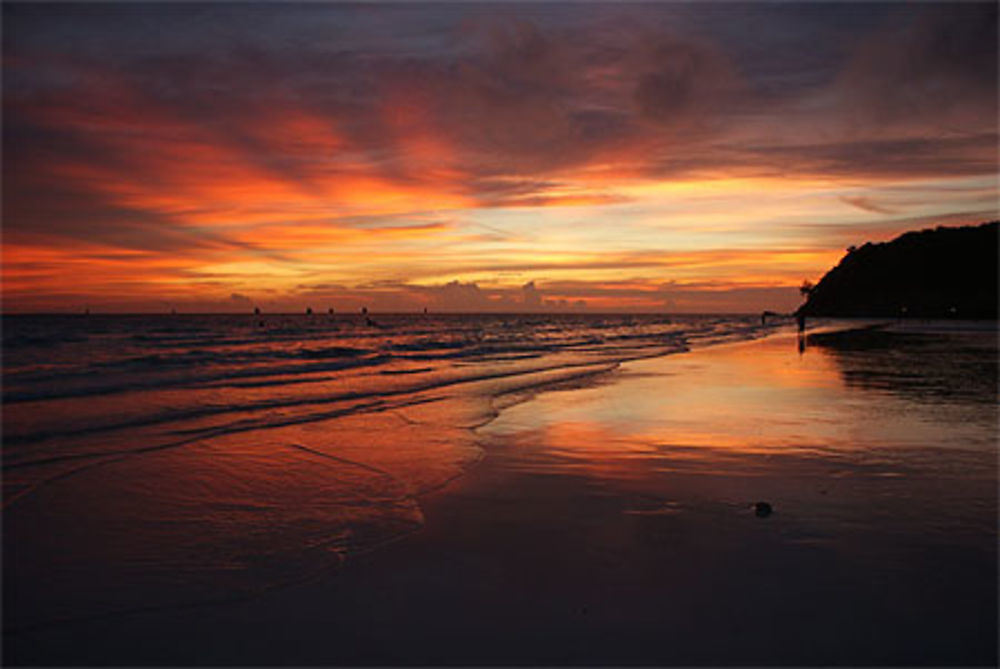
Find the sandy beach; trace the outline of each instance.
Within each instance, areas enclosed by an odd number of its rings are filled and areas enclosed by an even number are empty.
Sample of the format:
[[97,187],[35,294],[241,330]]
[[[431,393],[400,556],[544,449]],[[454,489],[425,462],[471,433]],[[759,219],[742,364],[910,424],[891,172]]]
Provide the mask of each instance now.
[[[554,389],[510,391],[493,400],[496,416],[470,433],[486,455],[468,473],[418,498],[422,528],[304,581],[229,603],[172,607],[22,630],[5,638],[7,664],[520,665],[988,665],[997,663],[996,341],[994,332],[896,333],[869,331],[811,336],[802,351],[793,333],[629,363],[602,374],[570,378]],[[417,425],[422,411],[441,410],[417,405],[402,410]],[[762,518],[752,505],[766,501],[774,512]]]

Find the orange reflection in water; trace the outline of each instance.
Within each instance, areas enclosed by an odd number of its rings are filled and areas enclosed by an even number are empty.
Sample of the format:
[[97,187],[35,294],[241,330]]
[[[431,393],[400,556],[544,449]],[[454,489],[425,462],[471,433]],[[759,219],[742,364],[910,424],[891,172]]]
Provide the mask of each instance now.
[[[914,470],[914,450],[963,449],[989,454],[995,431],[984,420],[969,422],[961,405],[937,405],[929,412],[907,398],[883,391],[860,391],[846,385],[836,356],[815,346],[798,353],[795,336],[785,335],[762,341],[719,346],[690,353],[626,364],[612,385],[568,392],[551,392],[507,411],[482,431],[488,436],[519,442],[532,467],[549,472],[585,472],[604,479],[649,478],[664,472],[691,472],[733,475],[773,475],[794,470],[837,476],[871,473],[886,477]],[[934,467],[933,458],[920,458],[920,467]]]
[[[247,412],[239,426],[216,426],[207,418],[166,434],[153,429],[115,441],[106,437],[103,452],[45,467],[27,467],[5,502],[4,519],[19,548],[4,565],[11,584],[5,595],[23,625],[185,604],[228,601],[329,573],[349,555],[392,541],[421,527],[424,519],[416,495],[444,484],[477,461],[481,453],[462,424],[486,411],[481,400],[441,400],[426,404],[386,403],[383,411],[365,412],[357,402],[329,410],[346,414],[329,420],[300,422],[298,415],[287,409],[266,417]],[[259,422],[284,420],[290,424],[272,429],[241,429]]]

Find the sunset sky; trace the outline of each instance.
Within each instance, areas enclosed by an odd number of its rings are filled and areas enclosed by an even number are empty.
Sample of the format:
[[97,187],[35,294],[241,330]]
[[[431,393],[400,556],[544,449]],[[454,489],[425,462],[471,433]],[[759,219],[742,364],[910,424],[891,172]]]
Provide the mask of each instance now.
[[997,6],[993,4],[646,3],[358,4],[3,4],[3,307],[5,311],[153,311],[343,310],[522,311],[557,309],[720,312],[794,309],[802,280],[816,281],[853,244],[889,239],[905,230],[997,218]]

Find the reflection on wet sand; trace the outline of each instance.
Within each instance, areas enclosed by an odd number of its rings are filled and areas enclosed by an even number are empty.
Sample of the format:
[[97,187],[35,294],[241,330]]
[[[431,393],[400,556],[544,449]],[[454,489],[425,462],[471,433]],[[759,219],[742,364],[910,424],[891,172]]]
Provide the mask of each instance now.
[[[386,441],[381,462],[365,461],[401,479],[428,466],[414,460],[431,425],[463,426],[462,431],[439,436],[461,463],[460,442],[486,452],[480,464],[436,491],[416,496],[423,525],[393,544],[351,559],[335,575],[211,610],[211,626],[177,609],[129,617],[126,627],[99,619],[27,633],[16,640],[56,665],[81,646],[102,663],[148,663],[348,665],[606,664],[621,665],[989,665],[997,660],[996,410],[983,398],[979,381],[955,390],[948,375],[925,375],[937,393],[902,392],[890,385],[853,383],[854,371],[874,375],[913,355],[904,346],[865,350],[860,358],[835,347],[810,344],[800,356],[794,332],[769,339],[605,367],[600,375],[567,375],[557,391],[538,393],[537,385],[494,380],[372,422],[316,423],[274,431],[275,447],[296,443],[354,461],[364,452],[350,449],[351,429],[367,428]],[[986,366],[993,351],[970,348],[959,339],[935,343],[936,366],[978,356]],[[396,510],[402,523],[414,509],[405,504]],[[289,463],[312,455],[288,449]],[[476,396],[495,398],[485,408]],[[312,498],[300,501],[323,512]]]
[[[496,377],[409,394],[398,401],[361,404],[361,411],[328,410],[328,419],[276,410],[262,416],[248,412],[222,430],[209,417],[148,435],[129,434],[133,450],[44,462],[45,467],[19,466],[6,475],[5,536],[17,539],[5,554],[5,604],[18,610],[17,630],[104,616],[239,600],[277,588],[333,574],[347,558],[400,539],[424,525],[418,497],[446,484],[478,462],[483,454],[470,430],[493,417],[492,397],[525,386],[576,378],[604,370],[605,364]],[[269,422],[268,429],[252,429]]]
[[[724,649],[707,650],[716,631],[679,623],[664,633],[676,643],[675,653],[650,652],[651,661],[782,663],[952,662],[995,658],[996,586],[996,408],[987,389],[996,351],[952,337],[933,341],[935,360],[915,369],[921,385],[855,382],[859,378],[892,378],[887,370],[902,369],[928,357],[928,342],[869,348],[857,359],[820,337],[799,356],[794,335],[754,343],[721,346],[694,354],[628,364],[612,386],[544,395],[508,410],[483,429],[494,464],[518,475],[507,483],[516,489],[526,477],[547,481],[549,487],[580,496],[575,507],[590,515],[611,509],[633,520],[621,545],[604,547],[625,561],[646,560],[650,544],[665,543],[651,553],[701,561],[703,568],[687,574],[688,582],[648,583],[650,597],[710,597],[717,605],[763,618],[751,622],[703,615],[697,620],[783,638],[767,649],[741,638]],[[954,373],[952,364],[985,370],[986,380]],[[728,556],[726,567],[705,556],[706,544]],[[729,572],[746,564],[751,585]],[[754,514],[763,500],[774,514]],[[938,587],[942,573],[949,574],[949,587]],[[710,594],[697,584],[715,583]],[[703,655],[691,649],[703,643]]]
[[[641,445],[632,448],[697,448],[703,458],[717,457],[722,453],[763,453],[820,452],[862,457],[876,453],[885,456],[906,447],[960,446],[965,450],[991,452],[996,429],[994,408],[996,363],[994,350],[960,341],[940,340],[933,356],[924,348],[901,346],[853,358],[825,344],[832,340],[813,335],[807,352],[801,357],[789,353],[796,341],[790,337],[776,337],[761,343],[717,346],[699,353],[631,363],[619,373],[615,387],[543,395],[529,404],[511,408],[483,430],[490,435],[540,429],[542,443],[577,453],[600,447],[615,453],[621,440]],[[914,385],[903,385],[885,370],[906,369]],[[605,434],[599,438],[562,438],[582,430]],[[914,403],[932,401],[940,409],[929,416]],[[862,379],[883,378],[882,384],[858,383]]]
[[855,332],[838,331],[808,335],[808,345],[819,349],[834,360],[845,384],[866,390],[891,392],[915,401],[930,404],[967,404],[995,407],[998,378],[997,332],[992,329],[953,333],[895,331],[891,329],[871,328]]

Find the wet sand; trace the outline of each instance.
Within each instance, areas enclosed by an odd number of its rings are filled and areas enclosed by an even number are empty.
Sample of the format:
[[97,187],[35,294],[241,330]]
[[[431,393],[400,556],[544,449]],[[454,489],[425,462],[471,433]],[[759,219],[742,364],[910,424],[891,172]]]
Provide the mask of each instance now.
[[[5,639],[8,664],[325,665],[347,664],[942,665],[988,665],[997,663],[996,339],[994,333],[921,334],[856,333],[815,338],[801,354],[792,335],[626,364],[617,371],[544,393],[504,396],[498,417],[475,431],[487,455],[470,473],[419,499],[425,526],[402,540],[353,558],[332,574],[238,602],[131,614],[22,632]],[[759,500],[771,503],[774,514],[758,518],[751,506]]]

